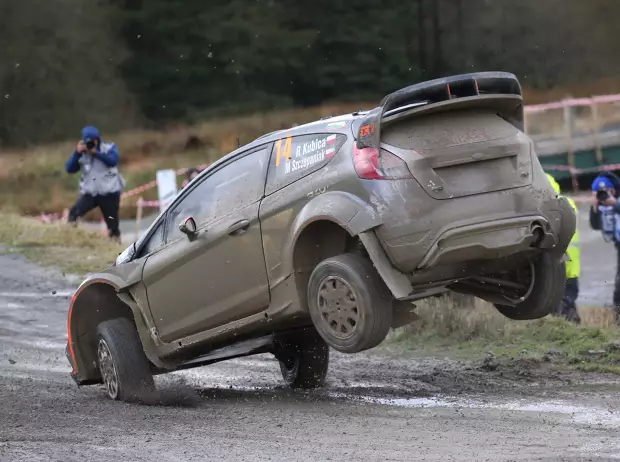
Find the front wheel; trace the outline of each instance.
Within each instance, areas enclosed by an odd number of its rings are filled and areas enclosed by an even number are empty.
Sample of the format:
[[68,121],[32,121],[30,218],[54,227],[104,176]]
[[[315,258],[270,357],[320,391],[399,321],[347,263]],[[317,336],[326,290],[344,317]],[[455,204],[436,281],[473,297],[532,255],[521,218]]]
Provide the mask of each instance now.
[[132,401],[138,400],[154,390],[154,382],[150,367],[134,326],[127,318],[118,318],[105,321],[98,325],[97,355],[99,371],[108,396],[113,400]]
[[514,320],[530,320],[542,318],[554,311],[561,302],[565,288],[566,278],[565,262],[554,259],[549,253],[543,253],[528,267],[521,271],[522,277],[526,289],[516,301],[515,306],[495,304],[496,309],[503,315]]
[[317,331],[327,344],[336,350],[346,353],[354,353],[373,348],[384,340],[391,326],[393,313],[391,294],[369,259],[361,255],[353,254],[344,254],[324,260],[317,265],[310,277],[308,288],[308,302],[310,315]]

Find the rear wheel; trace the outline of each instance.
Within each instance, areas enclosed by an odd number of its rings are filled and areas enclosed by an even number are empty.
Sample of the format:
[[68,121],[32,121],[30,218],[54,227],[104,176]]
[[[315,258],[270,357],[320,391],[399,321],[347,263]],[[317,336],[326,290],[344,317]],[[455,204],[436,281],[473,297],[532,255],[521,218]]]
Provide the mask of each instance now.
[[97,328],[98,337],[97,346],[97,352],[98,366],[107,395],[113,400],[130,401],[138,400],[154,390],[154,383],[152,374],[146,357],[134,326],[127,318],[119,318],[101,322]]
[[518,271],[513,277],[517,282],[521,282],[523,287],[521,291],[511,295],[515,300],[515,306],[494,304],[498,311],[508,318],[516,320],[529,320],[543,318],[556,309],[562,299],[566,283],[565,262],[555,260],[549,253],[543,253],[529,266]]
[[361,255],[351,254],[344,254],[324,260],[317,265],[310,277],[308,288],[308,302],[311,318],[318,332],[328,345],[341,352],[354,353],[373,348],[384,340],[392,324],[392,296],[369,259]]
[[293,388],[297,388],[308,389],[321,387],[324,385],[329,363],[329,347],[316,331],[311,331],[304,334],[295,339],[291,338],[286,341],[284,347],[284,351],[278,357],[280,364],[281,373],[286,384]]

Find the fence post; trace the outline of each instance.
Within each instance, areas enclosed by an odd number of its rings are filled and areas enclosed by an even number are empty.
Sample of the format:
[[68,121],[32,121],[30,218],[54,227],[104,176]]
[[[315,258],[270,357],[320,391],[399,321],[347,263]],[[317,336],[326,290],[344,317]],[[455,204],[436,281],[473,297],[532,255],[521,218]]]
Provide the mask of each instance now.
[[140,229],[140,224],[142,217],[143,203],[143,199],[141,195],[138,199],[137,204],[135,230],[136,236],[135,234],[135,239],[136,241],[139,237]]
[[602,165],[604,162],[601,144],[600,139],[600,121],[598,109],[598,104],[594,98],[592,98],[590,108],[591,109],[592,125],[594,139],[596,152],[596,158],[598,165]]
[[572,132],[572,109],[567,100],[563,100],[563,113],[565,129],[565,133],[566,143],[568,155],[568,165],[571,171],[573,190],[574,193],[577,193],[578,189],[578,185],[575,173],[573,172],[576,170],[575,161],[575,156],[573,147]]
[[524,132],[527,136],[529,129],[528,131],[529,125],[529,117],[530,117],[528,112],[524,110],[524,114],[523,112],[524,118]]

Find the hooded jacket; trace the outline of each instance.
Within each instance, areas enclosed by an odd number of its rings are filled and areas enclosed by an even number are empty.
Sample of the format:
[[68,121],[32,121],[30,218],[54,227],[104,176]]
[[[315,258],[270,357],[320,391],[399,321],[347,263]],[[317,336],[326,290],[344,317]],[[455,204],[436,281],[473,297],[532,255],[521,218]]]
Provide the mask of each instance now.
[[96,196],[119,193],[124,189],[126,182],[118,170],[119,155],[117,147],[114,143],[101,142],[99,131],[94,127],[90,126],[82,129],[82,138],[85,142],[91,140],[99,140],[99,146],[96,154],[74,152],[67,161],[65,167],[67,173],[72,174],[81,171],[80,187],[80,194]]

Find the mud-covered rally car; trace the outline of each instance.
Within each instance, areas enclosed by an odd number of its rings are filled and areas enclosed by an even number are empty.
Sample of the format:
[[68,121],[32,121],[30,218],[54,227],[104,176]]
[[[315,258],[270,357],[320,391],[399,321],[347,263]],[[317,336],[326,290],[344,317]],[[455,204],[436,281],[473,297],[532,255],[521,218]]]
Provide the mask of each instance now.
[[67,355],[77,384],[103,384],[112,399],[134,399],[154,387],[153,375],[252,354],[272,353],[279,362],[285,382],[294,387],[316,387],[324,384],[330,348],[351,354],[375,347],[391,329],[415,320],[414,301],[452,291],[471,294],[493,303],[502,314],[517,321],[545,317],[561,300],[565,281],[564,254],[575,229],[575,214],[566,199],[556,196],[535,154],[532,141],[523,132],[523,104],[520,84],[513,74],[492,72],[454,76],[413,85],[386,96],[376,109],[329,118],[263,136],[218,160],[190,183],[138,241],[124,251],[112,267],[85,280],[73,296],[69,312]]

